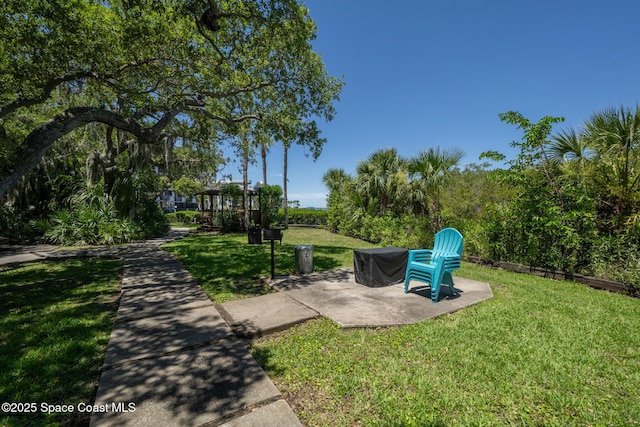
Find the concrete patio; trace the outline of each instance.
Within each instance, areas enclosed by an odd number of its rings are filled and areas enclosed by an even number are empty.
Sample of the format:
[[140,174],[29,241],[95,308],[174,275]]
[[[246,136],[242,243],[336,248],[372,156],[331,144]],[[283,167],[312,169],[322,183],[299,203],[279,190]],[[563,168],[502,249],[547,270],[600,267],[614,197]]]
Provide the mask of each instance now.
[[446,286],[441,289],[440,300],[436,303],[431,302],[428,286],[418,282],[411,282],[409,292],[405,295],[402,283],[384,287],[369,287],[356,283],[352,268],[321,272],[308,275],[276,278],[271,285],[278,293],[247,299],[231,301],[217,306],[219,311],[238,336],[250,337],[268,334],[320,316],[329,318],[344,328],[375,327],[388,327],[412,324],[438,316],[454,312],[493,297],[492,291],[488,284],[463,278],[454,278],[456,294],[452,295]]

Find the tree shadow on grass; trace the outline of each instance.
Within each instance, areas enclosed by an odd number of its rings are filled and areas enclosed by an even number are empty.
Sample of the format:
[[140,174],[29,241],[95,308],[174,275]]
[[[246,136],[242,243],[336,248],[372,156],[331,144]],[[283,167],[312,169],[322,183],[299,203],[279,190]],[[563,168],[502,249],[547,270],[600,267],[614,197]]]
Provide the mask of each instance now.
[[[74,404],[80,401],[90,403],[93,398],[94,389],[117,308],[117,287],[114,282],[123,263],[117,261],[74,260],[62,262],[50,262],[27,265],[4,271],[0,274],[0,365],[0,387],[3,391],[2,401],[17,402],[45,402],[53,404]],[[46,414],[38,412],[31,414],[17,414],[5,419],[0,415],[0,425],[49,425],[58,423],[62,425],[87,424],[89,415],[78,413],[66,414],[62,413]]]

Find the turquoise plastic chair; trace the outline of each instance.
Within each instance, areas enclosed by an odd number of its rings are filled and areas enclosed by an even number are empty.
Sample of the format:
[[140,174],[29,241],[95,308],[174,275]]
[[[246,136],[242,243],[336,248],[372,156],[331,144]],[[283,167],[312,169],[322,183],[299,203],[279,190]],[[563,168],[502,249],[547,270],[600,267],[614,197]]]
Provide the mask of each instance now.
[[407,293],[409,289],[409,284],[413,280],[425,283],[430,286],[431,296],[431,302],[438,302],[441,285],[446,284],[448,285],[452,294],[456,293],[453,286],[452,272],[460,268],[460,264],[463,247],[463,236],[456,230],[452,228],[447,228],[440,231],[436,234],[433,249],[429,249],[409,250],[405,279],[404,292]]

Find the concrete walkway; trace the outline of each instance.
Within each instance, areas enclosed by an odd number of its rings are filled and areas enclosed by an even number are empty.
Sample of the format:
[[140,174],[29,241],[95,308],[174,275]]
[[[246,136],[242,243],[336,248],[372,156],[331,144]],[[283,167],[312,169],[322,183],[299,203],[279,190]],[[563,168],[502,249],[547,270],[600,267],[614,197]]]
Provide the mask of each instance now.
[[179,234],[166,238],[129,246],[122,254],[125,263],[120,304],[116,320],[108,346],[95,403],[103,412],[93,412],[90,426],[257,426],[261,425],[300,426],[300,422],[274,385],[240,340],[232,331],[202,289],[175,258],[157,247]]
[[57,247],[52,245],[0,245],[0,265],[7,264],[16,264],[43,260],[50,256],[51,252]]

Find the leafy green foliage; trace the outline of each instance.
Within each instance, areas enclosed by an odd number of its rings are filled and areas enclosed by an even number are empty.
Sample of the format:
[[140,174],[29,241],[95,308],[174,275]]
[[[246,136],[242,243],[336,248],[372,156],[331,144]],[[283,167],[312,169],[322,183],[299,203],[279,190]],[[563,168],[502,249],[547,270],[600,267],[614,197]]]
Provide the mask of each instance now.
[[550,139],[551,125],[562,119],[545,117],[536,125],[513,111],[500,116],[504,120],[523,129],[525,141],[513,144],[521,149],[517,159],[509,161],[510,169],[496,171],[492,176],[515,190],[512,196],[504,205],[494,205],[471,237],[479,254],[490,259],[512,261],[538,267],[603,276],[633,283],[631,288],[639,283],[634,262],[636,242],[624,226],[622,219],[629,215],[638,203],[634,191],[638,155],[635,151],[640,143],[634,140],[634,130],[640,123],[640,108],[634,112],[624,108],[619,111],[609,110],[595,114],[587,124],[584,132],[563,131]]
[[213,225],[221,227],[222,231],[227,232],[237,232],[242,231],[242,220],[236,211],[227,209],[219,211],[213,220]]
[[[168,230],[168,222],[159,206],[152,200],[147,199],[141,192],[136,192],[143,197],[132,203],[128,202],[124,204],[125,212],[120,212],[115,199],[104,193],[102,186],[97,185],[85,189],[69,200],[69,207],[57,210],[49,219],[48,228],[45,233],[45,238],[53,243],[71,245],[113,244],[127,242],[137,238],[144,238],[158,235]],[[135,221],[129,218],[129,209],[136,209]],[[126,194],[120,191],[120,195]]]
[[280,213],[280,209],[283,205],[283,188],[277,185],[264,185],[260,190],[260,198],[262,205],[261,211],[262,213],[262,228],[270,228],[275,225],[282,223],[282,216]]
[[113,200],[109,196],[105,196],[88,204],[80,202],[73,202],[69,209],[62,209],[55,212],[50,219],[50,226],[45,234],[45,238],[52,243],[64,245],[84,245],[121,243],[129,241],[138,235],[139,231],[133,223],[127,219],[118,218]]
[[297,208],[293,209],[289,208],[289,224],[306,225],[323,226],[327,224],[327,219],[328,213],[326,210],[310,209],[305,209]]
[[[43,160],[43,156],[65,137],[81,149],[70,157],[87,163],[87,171],[75,164],[75,177],[86,176],[90,185],[102,181],[120,211],[127,210],[130,219],[135,221],[140,209],[132,201],[141,199],[133,194],[145,187],[131,182],[156,165],[176,183],[183,176],[207,186],[213,184],[224,160],[220,145],[238,135],[244,124],[262,137],[250,139],[255,147],[267,138],[305,145],[316,160],[325,141],[315,120],[331,120],[343,82],[329,75],[321,58],[310,42],[316,35],[316,26],[305,6],[296,0],[255,0],[236,2],[155,0],[151,2],[112,0],[105,1],[77,0],[71,2],[23,0],[8,0],[0,5],[0,191],[0,199],[13,189],[20,193],[20,180]],[[42,194],[32,199],[44,200]]]
[[431,229],[434,233],[442,229],[444,224],[441,211],[442,195],[445,187],[449,182],[455,167],[463,159],[463,152],[455,149],[442,150],[438,147],[426,150],[409,160],[407,168],[410,176],[414,178],[412,182],[413,210],[422,213],[426,213],[431,220]]
[[592,252],[590,269],[596,277],[605,278],[623,283],[626,287],[626,291],[631,295],[640,296],[640,243],[639,234],[640,228],[638,224],[628,224],[623,230],[612,236],[602,236],[595,242]]
[[206,187],[199,182],[187,177],[183,176],[171,184],[174,191],[179,194],[188,197],[194,196],[197,192],[204,191]]
[[187,224],[192,224],[196,220],[200,218],[200,211],[179,211],[177,212],[169,213],[165,214],[168,220],[172,224],[180,225]]
[[352,177],[342,170],[332,169],[324,175],[323,180],[330,191],[327,202],[328,211],[327,226],[333,231],[365,239],[372,242],[407,247],[420,247],[433,239],[433,235],[446,223],[442,216],[443,192],[463,154],[458,150],[442,150],[438,148],[426,150],[414,158],[406,159],[402,158],[395,149],[383,149],[372,153],[367,160],[357,164],[357,177]]
[[36,237],[37,233],[35,233],[31,223],[28,218],[25,212],[15,208],[0,205],[0,237],[7,240],[10,243],[25,243],[30,241]]

